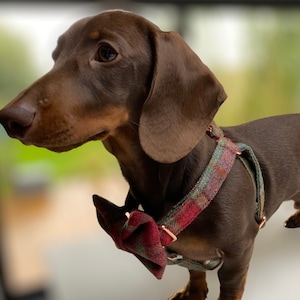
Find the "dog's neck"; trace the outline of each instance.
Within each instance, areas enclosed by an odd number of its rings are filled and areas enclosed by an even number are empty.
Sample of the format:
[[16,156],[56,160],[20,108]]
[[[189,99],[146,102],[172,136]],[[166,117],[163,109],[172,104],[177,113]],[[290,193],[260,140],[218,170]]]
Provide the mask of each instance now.
[[130,192],[135,200],[142,205],[146,212],[158,219],[164,215],[173,205],[184,197],[192,188],[201,175],[211,157],[216,145],[214,140],[207,135],[205,135],[194,149],[187,156],[176,162],[169,164],[163,164],[155,161],[145,154],[140,145],[137,129],[123,127],[114,135],[106,139],[103,143],[107,150],[113,154],[117,159],[121,168],[123,175],[128,182],[130,187]]

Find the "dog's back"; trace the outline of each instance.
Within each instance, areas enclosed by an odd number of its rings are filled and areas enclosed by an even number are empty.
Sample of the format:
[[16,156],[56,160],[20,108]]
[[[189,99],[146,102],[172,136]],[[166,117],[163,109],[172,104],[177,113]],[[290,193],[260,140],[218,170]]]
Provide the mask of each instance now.
[[268,218],[274,213],[283,201],[292,199],[296,202],[300,201],[300,131],[297,129],[300,128],[300,114],[290,114],[260,119],[234,127],[224,127],[223,129],[226,135],[236,142],[241,142],[250,145],[255,153],[261,166],[262,171],[265,183],[266,202],[265,207],[266,214]]

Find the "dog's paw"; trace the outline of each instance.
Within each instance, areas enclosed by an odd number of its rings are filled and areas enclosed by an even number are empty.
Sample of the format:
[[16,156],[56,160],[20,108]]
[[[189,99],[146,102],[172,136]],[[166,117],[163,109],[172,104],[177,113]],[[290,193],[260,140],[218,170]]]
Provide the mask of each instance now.
[[185,289],[183,289],[176,293],[171,297],[167,300],[205,300],[207,295],[207,292],[194,293],[190,293],[189,289],[187,288]]
[[298,211],[288,219],[285,223],[285,227],[288,228],[295,228],[300,227],[300,211]]
[[188,299],[187,296],[188,298],[189,294],[187,290],[185,289],[183,289],[179,291],[172,296],[173,297],[168,298],[168,300],[173,300]]

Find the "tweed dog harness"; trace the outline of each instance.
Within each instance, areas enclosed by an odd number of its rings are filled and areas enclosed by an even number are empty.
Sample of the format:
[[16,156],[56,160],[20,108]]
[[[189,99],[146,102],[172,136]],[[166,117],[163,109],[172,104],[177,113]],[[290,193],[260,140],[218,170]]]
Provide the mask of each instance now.
[[177,240],[177,235],[193,222],[198,215],[207,207],[217,194],[231,170],[237,156],[243,163],[253,180],[256,190],[256,206],[255,218],[260,228],[263,226],[266,220],[263,209],[264,207],[264,189],[262,173],[258,162],[251,148],[244,144],[238,143],[234,143],[228,138],[224,137],[222,130],[213,123],[209,128],[208,134],[216,140],[217,145],[209,163],[194,187],[185,197],[172,208],[164,218],[157,222],[149,215],[142,211],[135,209],[126,214],[126,208],[117,206],[103,198],[97,195],[93,195],[93,199],[97,210],[97,216],[99,223],[103,228],[112,238],[118,248],[133,254],[159,279],[161,279],[167,264],[176,264],[187,268],[191,270],[198,270],[202,271],[211,270],[219,266],[223,261],[223,254],[220,250],[214,258],[203,262],[191,260],[176,253],[169,253],[165,247]]

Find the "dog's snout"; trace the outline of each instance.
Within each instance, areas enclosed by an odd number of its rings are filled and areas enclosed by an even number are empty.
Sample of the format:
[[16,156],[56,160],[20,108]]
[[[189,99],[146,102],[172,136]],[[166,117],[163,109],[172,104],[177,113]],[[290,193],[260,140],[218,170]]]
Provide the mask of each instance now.
[[8,107],[10,108],[5,108],[0,111],[0,122],[3,126],[7,132],[8,135],[15,138],[23,138],[27,130],[31,125],[33,123],[34,117],[34,113],[33,113],[26,109],[22,107]]

